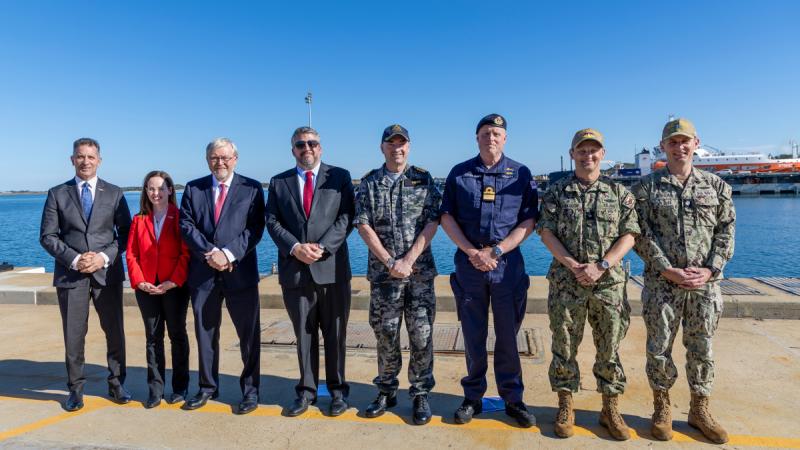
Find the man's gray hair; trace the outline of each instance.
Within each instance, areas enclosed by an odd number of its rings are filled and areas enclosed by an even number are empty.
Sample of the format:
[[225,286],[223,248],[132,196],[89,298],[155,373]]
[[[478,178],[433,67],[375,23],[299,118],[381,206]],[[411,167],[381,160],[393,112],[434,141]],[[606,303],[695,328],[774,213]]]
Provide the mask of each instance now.
[[234,152],[234,156],[238,156],[238,151],[236,146],[233,141],[227,138],[221,137],[220,138],[216,138],[209,143],[206,148],[206,157],[208,157],[215,149],[230,146]]
[[296,129],[291,136],[290,143],[294,143],[295,139],[299,136],[303,134],[311,134],[317,137],[318,141],[320,138],[319,134],[314,128],[303,126]]

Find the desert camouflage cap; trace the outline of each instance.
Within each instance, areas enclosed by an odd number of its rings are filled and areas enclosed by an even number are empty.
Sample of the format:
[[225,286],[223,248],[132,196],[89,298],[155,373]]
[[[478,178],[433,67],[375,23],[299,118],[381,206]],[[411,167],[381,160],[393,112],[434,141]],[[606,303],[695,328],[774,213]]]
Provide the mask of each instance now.
[[681,135],[693,138],[697,137],[697,133],[694,125],[688,119],[682,118],[678,118],[668,122],[663,128],[662,137],[662,141],[668,139],[673,136]]
[[572,144],[571,149],[575,148],[583,142],[589,140],[593,140],[599,142],[603,147],[604,143],[604,139],[602,134],[598,131],[594,129],[590,128],[586,128],[576,132],[572,140]]

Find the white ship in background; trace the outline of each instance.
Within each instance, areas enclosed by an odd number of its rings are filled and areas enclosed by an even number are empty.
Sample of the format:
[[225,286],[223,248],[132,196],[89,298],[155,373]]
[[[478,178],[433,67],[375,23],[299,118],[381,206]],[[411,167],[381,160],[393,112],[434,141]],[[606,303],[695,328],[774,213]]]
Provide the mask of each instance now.
[[[694,166],[714,173],[723,174],[777,173],[783,173],[800,172],[800,160],[797,156],[797,144],[792,143],[792,158],[776,159],[771,156],[756,152],[744,154],[740,154],[723,152],[710,146],[701,146],[695,152],[693,159]],[[636,155],[636,164],[643,175],[666,165],[666,157],[659,147],[654,147],[652,154],[646,149]]]

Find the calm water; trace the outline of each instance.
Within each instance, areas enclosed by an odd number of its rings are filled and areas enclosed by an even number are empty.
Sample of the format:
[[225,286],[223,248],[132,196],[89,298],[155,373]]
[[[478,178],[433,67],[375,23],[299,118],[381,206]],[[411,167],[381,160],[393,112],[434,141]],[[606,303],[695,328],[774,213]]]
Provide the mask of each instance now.
[[[797,226],[797,219],[800,215],[800,197],[746,197],[735,199],[737,217],[736,253],[726,270],[727,277],[777,276],[800,277],[800,267],[797,260],[797,253],[800,248],[800,233]],[[6,261],[18,266],[44,266],[49,273],[53,270],[53,260],[40,246],[38,240],[39,226],[45,195],[25,195],[21,196],[0,196],[0,261]],[[528,273],[532,275],[545,275],[551,258],[535,233],[522,246]],[[453,270],[452,259],[455,247],[440,228],[434,239],[432,246],[439,272],[445,274]],[[351,251],[351,264],[354,274],[366,273],[367,249],[355,231],[348,240]],[[257,249],[261,272],[269,272],[272,263],[277,261],[277,250],[266,232]],[[642,261],[632,252],[626,259],[630,260],[634,274],[642,272]],[[126,197],[133,212],[138,210],[139,193],[127,193]]]

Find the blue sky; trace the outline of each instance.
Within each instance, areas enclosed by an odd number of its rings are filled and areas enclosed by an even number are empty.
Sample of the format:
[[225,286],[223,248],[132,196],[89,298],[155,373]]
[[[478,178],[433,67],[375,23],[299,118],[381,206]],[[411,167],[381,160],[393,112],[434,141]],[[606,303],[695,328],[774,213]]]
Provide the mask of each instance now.
[[72,176],[68,159],[74,138],[91,135],[101,142],[104,161],[99,175],[119,185],[137,185],[148,170],[165,168],[180,183],[207,173],[203,156],[205,144],[217,135],[231,137],[241,149],[237,172],[265,181],[294,164],[289,151],[290,131],[307,122],[305,92],[314,91],[313,124],[323,136],[323,160],[349,169],[355,178],[382,162],[378,147],[381,130],[395,121],[409,128],[412,140],[411,162],[444,177],[453,164],[475,155],[474,126],[483,115],[497,111],[510,121],[506,153],[541,174],[557,169],[575,130],[593,126],[606,134],[607,159],[632,161],[635,149],[656,144],[664,122],[671,113],[693,119],[704,143],[726,150],[779,152],[800,137],[800,34],[797,30],[800,1],[736,2],[439,2],[164,2],[0,1],[0,62],[0,126],[5,174],[0,180],[0,190],[45,189]]

